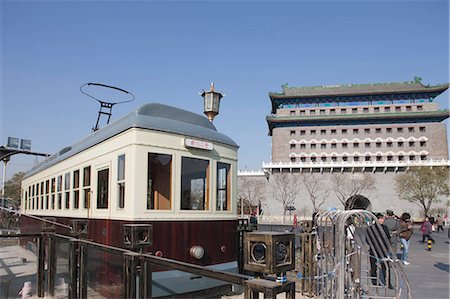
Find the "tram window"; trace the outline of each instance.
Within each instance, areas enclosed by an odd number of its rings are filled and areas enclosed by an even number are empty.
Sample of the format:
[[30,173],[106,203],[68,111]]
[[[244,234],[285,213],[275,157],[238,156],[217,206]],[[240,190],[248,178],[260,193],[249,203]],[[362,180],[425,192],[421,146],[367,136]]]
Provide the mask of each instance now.
[[29,186],[28,189],[28,193],[29,197],[28,202],[28,209],[31,209],[31,203],[32,199],[31,186]]
[[45,204],[46,209],[49,209],[50,208],[49,203],[49,198],[50,186],[50,182],[48,179],[45,184],[46,188],[45,186],[46,202],[46,206]]
[[216,209],[222,211],[228,210],[229,205],[230,207],[229,200],[230,194],[229,190],[230,182],[230,164],[222,163],[217,163],[217,198]]
[[108,207],[109,193],[109,169],[107,168],[108,169],[104,169],[97,172],[97,207],[99,209],[107,209]]
[[36,190],[35,197],[36,205],[36,209],[39,209],[39,184],[40,183],[36,184]]
[[41,201],[40,205],[41,209],[44,209],[44,182],[41,182],[40,189]]
[[56,180],[54,177],[51,181],[51,191],[52,193],[51,197],[52,199],[51,204],[51,208],[54,209],[55,209],[55,196],[56,184]]
[[84,207],[85,209],[89,209],[90,207],[90,194],[91,196],[90,189],[90,184],[91,168],[90,166],[83,168],[83,189]]
[[28,191],[25,191],[24,196],[24,209],[28,209]]
[[58,209],[62,209],[62,192],[61,194],[62,188],[62,175],[57,177],[57,207]]
[[58,176],[57,183],[57,192],[60,192],[62,189],[62,176]]
[[118,207],[122,209],[124,208],[125,202],[125,155],[122,155],[118,157],[118,175],[117,179],[118,189]]
[[70,173],[66,173],[64,176],[64,181],[65,199],[65,208],[68,209],[70,208],[70,190],[69,192],[70,186]]
[[171,155],[152,153],[148,153],[147,185],[147,194],[146,209],[160,209],[164,210],[171,209],[171,173],[172,157]]
[[208,209],[208,192],[209,178],[208,173],[209,165],[209,161],[205,160],[183,157],[182,160],[181,181],[182,179],[181,188],[181,210],[203,210]]
[[84,207],[85,209],[89,209],[90,207],[90,197],[91,193],[90,192],[90,188],[84,188],[83,191],[84,203]]
[[62,209],[62,194],[60,193],[58,193],[57,197],[58,199],[58,203],[57,201],[58,205],[58,209]]
[[80,172],[79,170],[75,170],[73,173],[73,186],[74,192],[73,190],[74,202],[74,209],[78,209],[79,207],[79,186]]

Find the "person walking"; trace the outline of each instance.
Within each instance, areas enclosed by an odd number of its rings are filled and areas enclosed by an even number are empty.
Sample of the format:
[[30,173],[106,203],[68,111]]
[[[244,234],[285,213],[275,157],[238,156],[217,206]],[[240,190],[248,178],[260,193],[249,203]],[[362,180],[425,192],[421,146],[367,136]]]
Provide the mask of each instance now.
[[433,244],[435,243],[434,239],[431,237],[432,229],[432,225],[428,217],[425,217],[425,219],[422,224],[421,226],[422,238],[422,243],[425,243],[425,238],[427,238],[427,242],[429,240],[431,240]]
[[399,229],[400,233],[399,235],[401,244],[403,245],[401,260],[402,261],[404,265],[409,265],[408,256],[410,240],[411,236],[413,233],[413,225],[411,219],[411,217],[409,213],[403,213],[400,219],[399,225]]
[[395,258],[397,254],[397,246],[399,231],[399,221],[392,210],[387,210],[386,213],[385,217],[384,224],[388,228],[390,236],[390,242],[394,256]]
[[[373,285],[379,285],[379,283],[386,286],[386,271],[389,266],[388,262],[386,258],[390,257],[389,250],[389,241],[390,237],[389,230],[384,223],[385,219],[383,214],[379,213],[380,214],[375,214],[379,222],[380,226],[378,226],[374,223],[368,227],[366,240],[369,246],[370,266],[370,272],[371,280]],[[389,280],[391,275],[388,275]],[[390,288],[392,283],[389,283]]]
[[440,230],[444,231],[444,220],[439,214],[436,219],[437,229],[438,234]]

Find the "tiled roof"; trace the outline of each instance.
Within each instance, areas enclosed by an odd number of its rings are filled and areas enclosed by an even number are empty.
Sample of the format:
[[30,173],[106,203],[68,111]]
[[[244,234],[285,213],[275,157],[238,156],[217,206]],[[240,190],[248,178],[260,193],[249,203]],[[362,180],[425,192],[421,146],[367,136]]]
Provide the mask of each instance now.
[[423,85],[420,78],[415,78],[415,81],[386,83],[364,84],[353,84],[333,85],[321,86],[299,87],[288,87],[287,84],[283,85],[283,93],[277,93],[269,92],[270,99],[283,98],[297,98],[320,97],[324,97],[331,96],[335,97],[342,96],[358,96],[369,95],[386,94],[409,93],[441,93],[450,87],[448,83],[436,85],[435,86]]

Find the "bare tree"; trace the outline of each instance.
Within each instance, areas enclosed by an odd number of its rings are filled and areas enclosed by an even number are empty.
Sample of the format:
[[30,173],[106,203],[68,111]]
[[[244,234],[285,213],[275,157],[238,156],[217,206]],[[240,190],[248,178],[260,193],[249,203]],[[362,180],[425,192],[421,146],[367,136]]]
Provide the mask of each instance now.
[[272,188],[271,186],[272,197],[283,205],[284,216],[286,216],[286,213],[290,207],[294,206],[295,204],[296,197],[300,190],[301,184],[296,174],[286,173],[281,173],[279,174],[275,174],[271,176],[271,182]]
[[329,189],[325,189],[324,186],[323,181],[320,180],[319,177],[313,174],[301,174],[301,180],[303,183],[303,185],[307,192],[310,200],[313,206],[313,212],[318,212],[325,202],[329,195],[330,191]]
[[424,215],[427,215],[433,203],[437,203],[441,201],[440,196],[449,196],[449,169],[445,167],[440,168],[416,167],[409,169],[411,170],[396,177],[395,184],[396,191],[400,199],[406,200],[413,203],[422,208]]
[[375,183],[373,176],[367,173],[349,174],[344,174],[334,174],[331,180],[332,182],[332,187],[336,196],[343,206],[345,210],[350,210],[354,208],[358,195],[360,195],[364,192],[370,191],[374,189]]
[[[249,212],[251,212],[253,207],[257,205],[264,200],[265,188],[265,182],[254,178],[240,177],[238,181],[238,196],[240,203],[245,202],[248,206]],[[241,209],[245,209],[242,206]]]

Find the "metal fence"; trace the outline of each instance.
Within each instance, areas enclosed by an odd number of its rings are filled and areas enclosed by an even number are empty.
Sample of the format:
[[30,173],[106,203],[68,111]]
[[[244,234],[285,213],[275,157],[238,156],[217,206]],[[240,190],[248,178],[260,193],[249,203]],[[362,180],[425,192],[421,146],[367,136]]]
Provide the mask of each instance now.
[[312,297],[331,299],[358,298],[412,298],[410,285],[404,272],[392,250],[388,237],[374,215],[370,212],[363,210],[352,210],[350,211],[328,211],[317,214],[315,218],[315,227],[311,232],[302,235],[302,257],[301,264],[303,272],[301,289],[303,293]]

